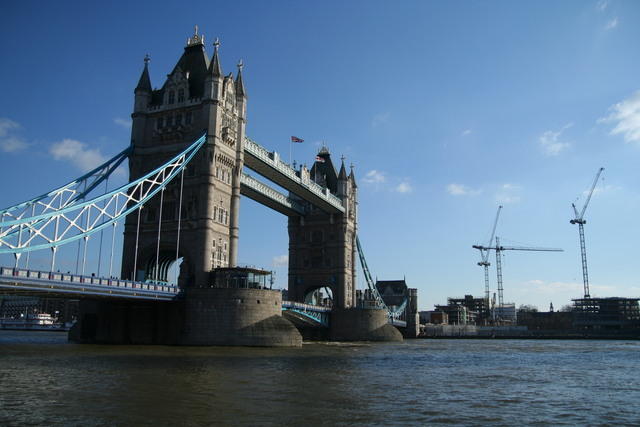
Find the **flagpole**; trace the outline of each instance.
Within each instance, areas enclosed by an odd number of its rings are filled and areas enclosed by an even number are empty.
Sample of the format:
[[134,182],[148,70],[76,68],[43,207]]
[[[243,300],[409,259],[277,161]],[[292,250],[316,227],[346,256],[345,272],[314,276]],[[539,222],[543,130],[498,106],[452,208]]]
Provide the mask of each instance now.
[[293,161],[292,158],[292,147],[294,143],[300,143],[304,142],[304,140],[295,136],[291,136],[290,141],[290,159],[289,163],[291,166]]

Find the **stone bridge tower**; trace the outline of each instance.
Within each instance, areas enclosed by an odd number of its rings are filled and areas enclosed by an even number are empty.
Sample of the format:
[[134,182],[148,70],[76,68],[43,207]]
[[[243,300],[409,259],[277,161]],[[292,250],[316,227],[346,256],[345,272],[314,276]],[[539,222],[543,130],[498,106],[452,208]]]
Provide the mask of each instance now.
[[[152,89],[148,67],[149,57],[145,58],[145,66],[136,88],[132,122],[131,143],[133,150],[129,160],[130,180],[134,180],[159,166],[179,153],[206,132],[206,143],[184,172],[182,199],[180,204],[180,175],[161,194],[157,194],[141,211],[130,213],[125,222],[122,278],[174,280],[167,275],[170,266],[176,259],[176,252],[183,259],[179,282],[181,286],[205,286],[209,281],[211,270],[217,267],[235,266],[237,257],[240,178],[243,165],[243,144],[245,133],[246,96],[242,75],[242,62],[238,64],[237,76],[223,74],[218,52],[219,44],[216,39],[212,60],[207,57],[203,36],[199,34],[196,26],[194,35],[188,39],[184,52],[160,89]],[[180,228],[178,249],[178,224]]]
[[309,205],[309,213],[304,217],[289,217],[288,223],[289,239],[289,298],[303,303],[315,291],[326,287],[332,290],[334,307],[347,308],[355,306],[356,259],[357,203],[357,188],[353,171],[347,176],[343,158],[339,173],[337,174],[327,147],[323,147],[318,154],[315,162],[309,173],[312,180],[326,188],[333,194],[341,199],[345,210],[343,214],[330,214]]

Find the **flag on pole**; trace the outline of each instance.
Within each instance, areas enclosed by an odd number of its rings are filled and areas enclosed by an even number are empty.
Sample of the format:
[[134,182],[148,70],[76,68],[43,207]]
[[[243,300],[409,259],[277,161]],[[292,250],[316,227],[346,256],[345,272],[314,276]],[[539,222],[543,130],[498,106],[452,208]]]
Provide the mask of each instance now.
[[291,136],[291,142],[294,143],[300,143],[304,142],[304,140],[295,136]]

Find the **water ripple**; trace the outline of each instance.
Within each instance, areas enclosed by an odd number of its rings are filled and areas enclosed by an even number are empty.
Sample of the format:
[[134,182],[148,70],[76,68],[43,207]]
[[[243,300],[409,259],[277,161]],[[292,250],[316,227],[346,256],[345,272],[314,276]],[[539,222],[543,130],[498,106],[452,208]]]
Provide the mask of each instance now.
[[245,425],[535,425],[636,425],[640,423],[639,392],[634,374],[640,365],[639,342],[617,341],[417,340],[391,344],[306,343],[301,349],[287,349],[125,346],[86,346],[67,344],[64,335],[50,333],[30,334],[2,331],[0,335],[0,425],[40,425],[44,424],[89,425],[137,424],[182,425],[222,424]]

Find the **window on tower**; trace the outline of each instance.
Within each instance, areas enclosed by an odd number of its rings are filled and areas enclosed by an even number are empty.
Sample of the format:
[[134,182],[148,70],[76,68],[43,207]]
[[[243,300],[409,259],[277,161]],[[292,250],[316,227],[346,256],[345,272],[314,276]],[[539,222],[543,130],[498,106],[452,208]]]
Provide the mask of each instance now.
[[182,88],[178,90],[178,101],[179,103],[184,102],[184,88],[183,90]]
[[187,125],[192,123],[192,112],[187,112],[185,115],[185,122]]
[[175,102],[175,92],[173,91],[169,91],[168,96],[168,104],[174,104]]
[[161,129],[164,125],[164,119],[163,117],[159,117],[156,122],[157,126],[157,129]]

